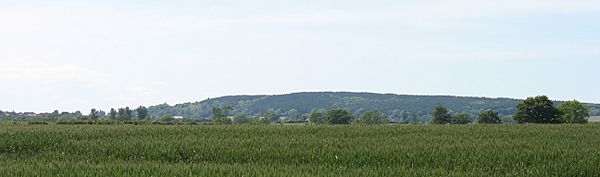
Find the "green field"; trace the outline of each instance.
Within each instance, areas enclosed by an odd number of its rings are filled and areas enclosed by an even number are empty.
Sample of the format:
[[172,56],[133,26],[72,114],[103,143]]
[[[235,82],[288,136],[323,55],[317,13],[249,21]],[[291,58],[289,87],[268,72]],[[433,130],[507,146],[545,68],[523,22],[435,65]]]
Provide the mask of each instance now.
[[597,123],[600,122],[600,116],[592,116],[589,118],[589,122],[593,123]]
[[0,125],[0,176],[600,176],[600,125],[494,125],[436,126],[432,125],[328,126],[225,126],[95,125]]

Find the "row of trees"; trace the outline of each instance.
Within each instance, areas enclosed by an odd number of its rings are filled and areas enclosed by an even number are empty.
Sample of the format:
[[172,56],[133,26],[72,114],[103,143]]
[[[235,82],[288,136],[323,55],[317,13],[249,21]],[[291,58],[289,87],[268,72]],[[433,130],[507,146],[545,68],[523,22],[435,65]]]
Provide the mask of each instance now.
[[[222,106],[220,107],[213,107],[210,115],[210,119],[187,119],[183,121],[210,121],[214,124],[267,124],[275,122],[308,122],[314,124],[348,124],[352,123],[373,124],[379,124],[392,122],[389,116],[378,110],[366,111],[359,114],[342,109],[323,110],[325,109],[314,111],[309,114],[301,114],[295,109],[290,110],[285,114],[278,113],[272,109],[268,109],[266,112],[252,115],[242,113],[238,113],[232,116],[227,113],[233,110],[231,106]],[[586,123],[589,116],[589,109],[586,105],[575,100],[573,101],[560,102],[559,106],[555,107],[554,102],[550,100],[545,96],[529,97],[519,103],[516,107],[517,112],[511,118],[504,116],[504,121],[508,121],[522,123]],[[92,120],[105,119],[119,121],[150,120],[149,111],[144,105],[132,110],[128,107],[116,109],[112,109],[107,113],[101,110],[91,109],[89,115],[84,115],[79,111],[72,113],[55,111],[51,113],[42,113],[40,114],[30,113],[0,112],[0,116],[9,117],[23,117],[23,119],[33,119],[49,121],[78,119],[83,120]],[[452,111],[440,104],[434,110],[432,114],[424,114],[430,118],[425,119],[433,124],[466,124],[476,122],[482,124],[495,124],[502,123],[499,112],[492,110],[481,112],[474,118],[467,112],[451,114]],[[395,122],[404,123],[416,123],[408,121],[411,116],[408,113],[404,112],[401,120],[395,120]],[[175,116],[168,114],[164,114],[160,119],[154,117],[151,119],[157,119],[161,121],[173,121]]]
[[235,125],[248,124],[270,124],[273,119],[274,119],[275,115],[269,112],[267,112],[260,116],[254,116],[252,117],[245,114],[239,113],[232,117],[231,119],[228,115],[227,117],[227,112],[233,109],[229,106],[224,106],[220,107],[213,107],[212,110],[212,115],[211,119],[213,124],[222,125],[237,124]]
[[140,106],[134,110],[132,110],[128,107],[116,109],[112,108],[111,109],[108,114],[104,113],[104,111],[95,109],[91,109],[90,113],[88,116],[90,120],[96,120],[105,117],[111,120],[120,121],[131,121],[135,119],[133,118],[137,118],[137,120],[146,120],[148,117],[148,110],[145,106]]
[[[555,107],[552,101],[546,96],[539,96],[535,97],[530,97],[518,104],[517,109],[517,114],[513,115],[513,119],[520,123],[586,123],[589,116],[589,109],[582,103],[576,100],[563,102],[560,106]],[[352,122],[366,124],[381,124],[390,122],[390,118],[381,112],[376,110],[364,112],[357,120],[354,115],[346,110],[342,109],[333,109],[324,113],[320,112],[313,112],[309,117],[309,122],[315,124],[351,124]],[[452,115],[448,109],[441,104],[436,107],[431,120],[431,124],[469,124],[475,121],[479,124],[498,124],[502,123],[499,113],[493,110],[487,110],[480,113],[474,121],[469,113],[461,113]],[[266,124],[276,121],[275,115],[269,112],[257,117],[251,117],[244,114],[237,114],[231,118],[225,115],[227,111],[232,110],[230,106],[214,107],[213,112],[212,120],[214,124]]]
[[[550,124],[567,123],[587,123],[589,115],[589,108],[584,104],[576,100],[571,101],[567,101],[556,107],[554,106],[554,102],[550,100],[547,96],[538,96],[534,97],[530,97],[521,102],[517,106],[517,112],[512,118],[519,123],[546,123]],[[454,115],[449,114],[449,111],[444,106],[440,105],[435,109],[431,123],[434,124],[467,124],[473,122],[469,114],[465,113]],[[481,124],[498,124],[502,122],[497,112],[490,110],[479,113],[476,121]]]
[[[451,115],[447,109],[443,105],[438,105],[433,113],[433,117],[431,121],[432,124],[468,124],[473,122],[470,114],[466,113],[462,113],[455,115]],[[498,112],[492,110],[488,110],[480,113],[477,117],[477,122],[481,124],[497,124],[502,123]]]
[[[309,116],[308,121],[313,124],[350,124],[353,122],[367,124],[379,124],[391,122],[390,121],[389,117],[380,112],[376,110],[364,112],[356,121],[353,114],[343,109],[332,109],[325,113],[319,112],[314,112]],[[211,119],[213,124],[217,124],[221,125],[226,124],[269,124],[273,122],[281,121],[273,112],[269,111],[264,113],[259,116],[249,116],[241,113],[237,114],[232,117],[227,116],[226,112],[232,109],[230,106],[224,106],[222,107],[212,107],[212,115]]]
[[589,108],[582,103],[576,100],[571,101],[567,101],[563,103],[557,107],[555,107],[553,102],[546,96],[539,96],[535,97],[530,97],[518,104],[517,108],[517,112],[512,118],[520,123],[547,123],[551,124],[566,123],[587,123],[589,115]]
[[357,123],[368,124],[381,124],[390,122],[390,118],[379,111],[375,110],[364,112],[356,121],[352,113],[348,112],[347,110],[341,109],[334,109],[329,111],[324,114],[319,112],[315,112],[310,115],[309,122],[316,124],[351,124],[353,121]]

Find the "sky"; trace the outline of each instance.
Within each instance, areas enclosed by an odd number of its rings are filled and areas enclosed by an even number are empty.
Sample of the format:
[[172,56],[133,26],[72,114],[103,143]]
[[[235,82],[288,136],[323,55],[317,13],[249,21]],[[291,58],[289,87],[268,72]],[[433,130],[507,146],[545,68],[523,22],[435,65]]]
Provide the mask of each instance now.
[[278,94],[312,91],[348,91],[428,95],[450,95],[525,98],[529,96],[546,95],[555,100],[573,100],[600,103],[600,1],[596,0],[422,0],[418,1],[400,0],[307,0],[299,1],[277,0],[111,0],[104,1],[71,0],[0,0],[0,110],[47,112],[54,110],[85,112],[91,108],[108,109],[116,107],[192,102],[227,95],[256,94]]

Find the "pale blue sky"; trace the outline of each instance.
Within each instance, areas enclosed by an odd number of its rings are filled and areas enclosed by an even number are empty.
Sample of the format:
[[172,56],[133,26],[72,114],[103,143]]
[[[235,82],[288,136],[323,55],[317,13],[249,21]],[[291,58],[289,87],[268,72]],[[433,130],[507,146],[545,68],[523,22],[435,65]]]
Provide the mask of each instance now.
[[86,112],[92,107],[104,109],[115,107],[191,102],[224,95],[253,94],[277,94],[304,91],[357,91],[405,94],[431,94],[521,98],[543,94],[559,100],[576,99],[583,101],[600,103],[599,81],[600,50],[600,1],[594,0],[565,1],[561,0],[458,0],[454,1],[434,0],[413,1],[393,0],[310,0],[300,1],[266,0],[143,1],[123,0],[99,1],[69,0],[38,1],[32,0],[0,0],[0,110],[32,111],[79,110]]

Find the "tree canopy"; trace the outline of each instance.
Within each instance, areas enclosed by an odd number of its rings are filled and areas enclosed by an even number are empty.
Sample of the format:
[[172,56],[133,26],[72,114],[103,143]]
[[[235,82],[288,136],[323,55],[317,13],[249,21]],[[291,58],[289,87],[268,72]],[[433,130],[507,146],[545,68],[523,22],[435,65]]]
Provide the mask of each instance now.
[[455,115],[451,116],[449,123],[452,124],[468,124],[472,122],[471,115],[467,113],[462,113]]
[[230,106],[224,106],[222,107],[213,107],[212,110],[213,115],[211,118],[213,123],[219,125],[224,125],[231,124],[233,123],[231,119],[227,117],[226,112],[232,109]]
[[363,113],[359,119],[360,123],[369,124],[381,124],[385,123],[387,118],[384,114],[379,111],[375,110],[371,110],[373,111],[368,111]]
[[587,123],[587,119],[589,116],[589,108],[585,105],[576,100],[572,100],[574,101],[567,101],[561,104],[558,108],[560,112],[561,116],[561,121],[565,123]]
[[246,124],[251,123],[251,120],[249,116],[245,114],[241,113],[237,113],[239,114],[234,115],[232,122],[237,125]]
[[513,116],[514,120],[518,121],[520,123],[547,123],[554,124],[561,123],[560,117],[560,111],[554,106],[552,101],[546,96],[538,96],[534,97],[530,97],[525,100],[521,102],[517,105],[517,113]]
[[328,122],[327,118],[320,112],[314,112],[309,116],[309,120],[311,123],[318,124],[327,124]]
[[136,110],[138,119],[141,120],[142,120],[146,119],[148,115],[148,111],[146,107],[142,106],[138,107]]
[[331,109],[327,114],[327,119],[330,124],[350,124],[353,119],[353,115],[348,112],[348,111],[341,109]]
[[478,115],[477,122],[480,124],[498,124],[502,123],[502,122],[498,114],[498,112],[492,110],[488,110],[483,112]]
[[440,104],[435,109],[431,123],[434,124],[446,124],[450,123],[450,120],[451,116],[448,111],[447,108]]

